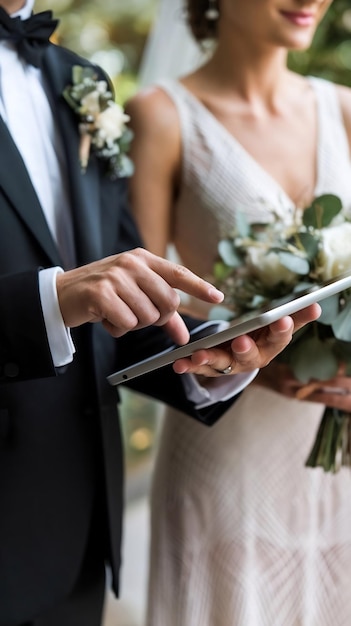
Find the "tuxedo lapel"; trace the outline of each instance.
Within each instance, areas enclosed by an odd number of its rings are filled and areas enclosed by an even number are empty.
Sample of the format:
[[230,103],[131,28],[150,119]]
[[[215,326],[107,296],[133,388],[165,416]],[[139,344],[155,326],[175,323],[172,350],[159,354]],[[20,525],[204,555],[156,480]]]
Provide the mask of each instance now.
[[44,73],[51,92],[51,97],[55,100],[53,108],[63,141],[67,166],[71,197],[72,214],[74,225],[78,264],[88,263],[101,257],[103,252],[102,245],[100,213],[99,176],[97,164],[91,159],[85,174],[81,172],[79,161],[79,119],[66,102],[62,95],[64,88],[71,82],[72,62],[72,55],[64,57],[60,49],[52,44],[46,53],[43,67]]
[[15,145],[5,123],[0,116],[0,143],[1,147],[0,156],[0,186],[12,205],[15,211],[19,214],[23,221],[39,243],[54,265],[61,265],[62,263],[56,245],[49,229],[39,201],[20,154]]

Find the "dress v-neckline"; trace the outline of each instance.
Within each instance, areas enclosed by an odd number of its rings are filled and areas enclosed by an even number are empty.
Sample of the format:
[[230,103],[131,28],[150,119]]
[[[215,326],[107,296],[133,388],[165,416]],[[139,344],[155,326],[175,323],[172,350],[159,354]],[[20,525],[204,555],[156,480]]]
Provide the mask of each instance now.
[[[203,102],[196,97],[192,92],[179,81],[174,81],[191,101],[200,109],[203,111],[208,118],[217,128],[221,133],[252,166],[258,170],[263,177],[275,187],[281,200],[284,198],[290,208],[296,206],[296,204],[287,192],[282,186],[259,162],[242,144],[206,106]],[[317,90],[315,87],[313,77],[307,77],[315,95],[316,101],[317,129],[317,148],[315,156],[316,164],[316,179],[313,192],[313,197],[316,197],[318,188],[319,188],[322,175],[322,163],[320,146],[322,145],[322,130],[320,106],[320,102]]]

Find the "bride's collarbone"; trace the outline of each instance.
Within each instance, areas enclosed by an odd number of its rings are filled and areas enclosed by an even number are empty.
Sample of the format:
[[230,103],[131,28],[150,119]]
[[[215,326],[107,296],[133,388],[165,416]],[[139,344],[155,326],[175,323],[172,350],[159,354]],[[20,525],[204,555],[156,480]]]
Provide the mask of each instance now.
[[236,142],[240,145],[242,150],[266,173],[272,178],[275,182],[296,205],[303,206],[307,205],[311,199],[316,185],[318,172],[317,155],[317,134],[303,132],[293,127],[285,132],[277,125],[272,124],[269,128],[260,129],[249,124],[245,125],[236,122],[227,126],[226,129]]
[[318,175],[318,129],[315,103],[312,98],[304,109],[299,105],[293,104],[281,112],[266,111],[262,109],[261,114],[246,104],[217,97],[211,98],[195,96],[205,108],[216,125],[218,130],[222,131],[229,141],[232,139],[237,148],[243,151],[243,155],[250,159],[268,175],[288,197],[295,204],[301,206],[307,205],[313,197]]

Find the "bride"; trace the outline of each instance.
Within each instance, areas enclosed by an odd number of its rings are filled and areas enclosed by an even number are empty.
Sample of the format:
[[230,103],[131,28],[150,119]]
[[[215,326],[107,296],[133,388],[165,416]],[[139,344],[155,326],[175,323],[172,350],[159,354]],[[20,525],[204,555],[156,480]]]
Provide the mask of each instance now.
[[[287,50],[301,50],[310,46],[315,30],[333,0],[187,0],[184,12],[175,0],[163,0],[159,17],[140,73],[144,87],[127,106],[135,136],[131,154],[136,170],[130,186],[132,205],[147,246],[156,254],[164,254],[171,242],[183,262],[195,272],[207,276],[216,258],[218,240],[233,228],[237,209],[245,210],[251,222],[268,221],[273,211],[289,224],[296,206],[306,206],[316,194],[336,193],[351,212],[351,91],[321,79],[300,76],[287,69]],[[348,589],[351,578],[351,472],[344,467],[336,476],[304,466],[326,404],[351,411],[351,394],[315,393],[303,402],[294,397],[299,385],[285,366],[275,363],[267,367],[220,421],[209,428],[167,408],[154,471],[151,506],[152,518],[147,626],[340,626],[351,623],[351,596]],[[213,39],[216,44],[206,60],[195,43]],[[330,383],[351,392],[351,378],[341,375]],[[185,304],[199,315],[192,302]]]

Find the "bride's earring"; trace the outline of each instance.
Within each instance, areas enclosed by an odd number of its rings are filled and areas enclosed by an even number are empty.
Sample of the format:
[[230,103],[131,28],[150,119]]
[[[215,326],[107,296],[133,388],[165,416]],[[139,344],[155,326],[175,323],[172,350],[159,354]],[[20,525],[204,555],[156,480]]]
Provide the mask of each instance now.
[[209,4],[207,10],[205,11],[205,15],[206,19],[210,21],[214,21],[218,20],[219,16],[219,11],[217,5],[217,0],[209,0]]

